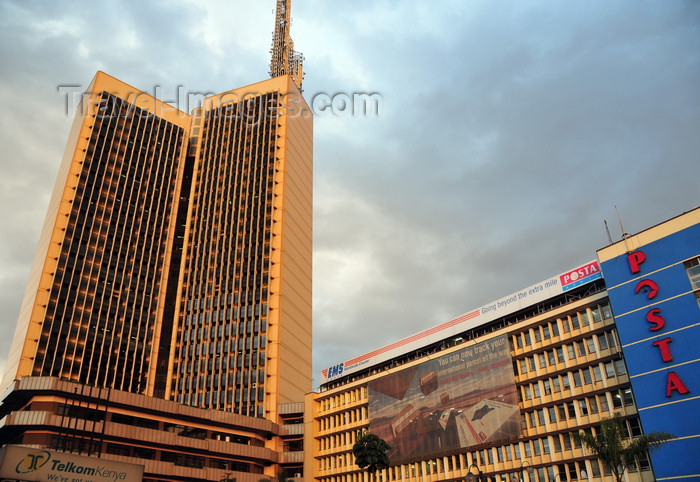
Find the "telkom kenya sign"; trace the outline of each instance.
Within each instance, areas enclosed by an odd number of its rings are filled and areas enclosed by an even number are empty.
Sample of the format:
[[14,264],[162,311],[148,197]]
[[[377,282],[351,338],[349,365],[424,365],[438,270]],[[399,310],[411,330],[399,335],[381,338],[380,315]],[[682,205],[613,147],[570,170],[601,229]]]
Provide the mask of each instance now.
[[143,466],[48,450],[40,450],[14,445],[8,445],[0,448],[0,479],[6,479],[36,482],[52,481],[65,482],[142,482],[143,476]]

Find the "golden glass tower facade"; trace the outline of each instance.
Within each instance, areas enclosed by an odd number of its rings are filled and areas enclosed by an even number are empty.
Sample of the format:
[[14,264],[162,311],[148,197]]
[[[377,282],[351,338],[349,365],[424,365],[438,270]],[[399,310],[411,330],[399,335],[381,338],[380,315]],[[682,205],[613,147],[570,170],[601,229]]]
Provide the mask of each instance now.
[[[174,351],[170,396],[181,403],[223,409],[250,416],[268,417],[279,403],[299,402],[310,389],[311,355],[311,119],[308,111],[289,106],[287,115],[281,115],[280,106],[301,98],[298,92],[285,96],[285,92],[294,85],[288,77],[284,76],[205,100],[208,104],[193,116],[191,151],[195,159],[189,214],[185,234],[187,254],[182,265],[178,330],[173,333]],[[226,102],[229,97],[246,100],[234,103]]]
[[289,76],[282,76],[207,98],[190,116],[99,71],[93,81],[76,116],[52,198],[17,325],[3,383],[4,387],[24,376],[55,377],[90,385],[168,399],[200,408],[211,408],[277,421],[278,405],[300,401],[311,388],[311,284],[312,118],[307,105]]

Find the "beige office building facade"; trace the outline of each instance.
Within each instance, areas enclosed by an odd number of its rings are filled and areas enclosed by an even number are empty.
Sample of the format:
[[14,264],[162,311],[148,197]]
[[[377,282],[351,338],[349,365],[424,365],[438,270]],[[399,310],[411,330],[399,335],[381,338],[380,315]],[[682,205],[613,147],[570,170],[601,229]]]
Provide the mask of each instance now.
[[[304,395],[311,390],[312,116],[302,96],[288,74],[207,98],[189,115],[99,71],[87,90],[73,124],[30,275],[2,385],[22,395],[8,395],[2,415],[12,423],[0,429],[13,438],[7,442],[109,456],[107,445],[138,462],[133,446],[144,445],[138,453],[159,461],[166,450],[148,437],[127,439],[87,437],[77,428],[86,425],[68,415],[86,415],[109,423],[116,406],[109,398],[121,392],[134,406],[120,408],[130,417],[149,419],[149,399],[178,412],[177,406],[190,407],[201,425],[208,412],[216,411],[217,427],[198,427],[197,437],[229,437],[232,451],[218,462],[201,461],[203,447],[175,449],[169,463],[239,473],[239,481],[251,473],[275,476],[279,470],[293,475],[301,472],[301,455],[284,453],[301,451],[299,428],[279,429],[286,424],[298,425]],[[16,415],[42,406],[63,414],[32,425],[39,418]],[[159,408],[160,427],[140,427],[156,431],[174,425],[187,425],[185,420],[167,420],[166,409]],[[144,473],[149,480],[210,480],[211,474],[187,478],[159,478],[168,472]],[[244,457],[236,445],[254,443],[265,449]],[[33,395],[27,377],[42,381]],[[75,383],[73,394],[60,383]]]
[[[357,467],[351,450],[358,434],[368,430],[389,442],[391,467],[377,474],[379,481],[463,481],[469,474],[495,481],[613,481],[613,477],[591,452],[572,441],[571,434],[580,430],[595,431],[601,420],[618,412],[623,415],[630,438],[641,433],[638,415],[599,264],[593,261],[488,304],[455,319],[323,370],[321,390],[307,397],[313,426],[306,431],[307,471],[319,482],[354,482],[370,480],[368,475]],[[653,481],[649,460],[642,460],[626,480]]]

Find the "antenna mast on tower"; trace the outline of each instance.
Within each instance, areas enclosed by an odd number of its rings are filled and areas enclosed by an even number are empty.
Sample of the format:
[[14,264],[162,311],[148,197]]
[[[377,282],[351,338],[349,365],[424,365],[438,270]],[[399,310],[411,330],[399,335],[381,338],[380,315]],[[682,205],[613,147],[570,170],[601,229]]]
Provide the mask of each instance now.
[[294,44],[290,35],[291,13],[291,0],[277,0],[275,16],[275,26],[271,51],[270,76],[273,77],[289,74],[301,92],[304,74],[302,65],[304,57],[302,53],[294,51]]

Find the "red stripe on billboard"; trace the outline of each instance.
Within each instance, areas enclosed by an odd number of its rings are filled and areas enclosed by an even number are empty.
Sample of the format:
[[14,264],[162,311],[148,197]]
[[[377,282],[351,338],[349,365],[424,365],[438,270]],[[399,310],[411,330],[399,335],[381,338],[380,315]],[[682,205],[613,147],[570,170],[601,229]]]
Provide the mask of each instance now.
[[471,312],[439,325],[401,340],[394,343],[347,361],[345,363],[346,366],[350,366],[354,364],[394,349],[400,347],[417,340],[443,330],[452,326],[479,316],[480,312],[478,309]]

